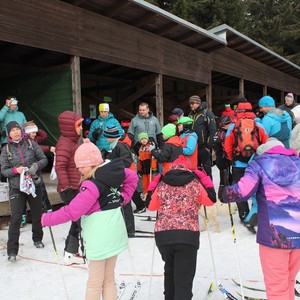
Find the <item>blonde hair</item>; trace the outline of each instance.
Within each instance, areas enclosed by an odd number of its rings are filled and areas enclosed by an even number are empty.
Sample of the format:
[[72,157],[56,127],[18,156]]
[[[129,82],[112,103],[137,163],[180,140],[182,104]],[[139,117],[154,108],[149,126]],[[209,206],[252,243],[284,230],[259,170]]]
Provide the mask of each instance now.
[[95,174],[96,170],[102,165],[98,165],[96,166],[95,166],[88,172],[84,175],[81,176],[80,183],[81,183],[86,180],[91,178],[95,178]]

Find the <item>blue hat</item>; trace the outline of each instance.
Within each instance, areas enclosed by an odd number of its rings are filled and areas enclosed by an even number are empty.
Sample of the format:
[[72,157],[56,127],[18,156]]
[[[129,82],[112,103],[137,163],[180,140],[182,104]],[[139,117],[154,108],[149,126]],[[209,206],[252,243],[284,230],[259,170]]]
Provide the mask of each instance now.
[[262,97],[259,101],[258,104],[259,107],[272,107],[274,106],[275,108],[275,103],[274,99],[270,96],[266,96]]
[[181,116],[184,114],[183,110],[179,108],[175,108],[172,110],[172,114],[176,115]]
[[109,138],[117,138],[121,136],[121,135],[117,127],[112,125],[110,126],[108,125],[104,131],[103,133],[104,137]]

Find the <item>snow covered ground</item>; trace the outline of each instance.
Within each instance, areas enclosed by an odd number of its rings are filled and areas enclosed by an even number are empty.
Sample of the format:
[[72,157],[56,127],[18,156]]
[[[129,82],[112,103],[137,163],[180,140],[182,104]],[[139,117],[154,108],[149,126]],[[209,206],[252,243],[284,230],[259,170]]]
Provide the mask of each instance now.
[[[7,228],[0,229],[0,300],[7,300],[19,299],[26,300],[61,300],[65,299],[76,300],[84,299],[85,287],[88,272],[85,266],[63,266],[63,251],[65,239],[69,228],[69,223],[52,227],[58,253],[59,265],[57,261],[48,228],[44,228],[45,249],[37,249],[33,246],[31,238],[31,225],[27,224],[21,231],[19,256],[16,263],[8,262],[6,252]],[[258,255],[258,246],[253,235],[239,222],[237,212],[233,215],[236,232],[236,244],[233,239],[227,205],[218,204],[217,208],[219,213],[220,233],[215,233],[212,221],[210,225],[210,231],[203,231],[200,235],[200,248],[198,254],[197,269],[194,281],[194,299],[206,299],[206,295],[209,285],[214,279],[212,256],[213,254],[217,277],[218,281],[224,285],[230,292],[240,299],[236,292],[241,290],[231,281],[231,278],[239,279],[237,259],[238,254],[243,282],[247,285],[264,288],[263,278]],[[125,281],[127,286],[122,299],[129,300],[133,291],[135,282],[139,279],[142,285],[138,299],[143,300],[163,300],[163,263],[159,253],[154,245],[154,239],[147,238],[131,238],[129,242],[129,250],[122,253],[118,258],[116,270],[117,283]],[[142,221],[141,217],[136,217],[136,230],[153,230],[154,222]],[[265,296],[265,293],[245,290],[245,294],[255,296]],[[217,292],[211,299],[222,299],[222,295]],[[152,257],[154,257],[154,267],[151,281],[151,267]],[[217,173],[214,166],[214,177],[217,185]],[[143,215],[154,215],[156,214],[147,212]],[[212,249],[211,250],[209,240],[211,240]],[[204,223],[201,217],[199,222]],[[150,284],[152,289],[149,294]]]

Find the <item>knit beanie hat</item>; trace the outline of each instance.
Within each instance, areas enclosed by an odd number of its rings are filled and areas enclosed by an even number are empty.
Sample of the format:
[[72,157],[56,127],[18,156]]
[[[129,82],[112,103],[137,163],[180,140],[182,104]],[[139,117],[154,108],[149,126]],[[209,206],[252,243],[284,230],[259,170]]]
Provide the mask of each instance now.
[[84,139],[84,143],[79,146],[75,152],[74,159],[77,168],[83,167],[87,167],[91,166],[91,167],[99,165],[103,163],[103,159],[102,158],[101,153],[97,146],[95,145],[87,138],[88,139]]
[[11,105],[17,105],[18,104],[18,100],[14,97],[12,97],[10,99],[11,101]]
[[162,134],[168,138],[168,139],[173,136],[175,136],[176,132],[176,126],[173,124],[170,123],[166,125],[161,129]]
[[230,108],[230,104],[225,104],[225,108]]
[[228,116],[222,116],[219,120],[219,126],[222,127],[226,125],[231,124],[232,122],[231,118]]
[[263,153],[276,146],[282,146],[284,147],[283,143],[281,142],[277,139],[273,137],[270,137],[266,142],[266,143],[259,146],[256,151],[257,155],[262,155]]
[[292,93],[288,93],[285,97],[285,100],[294,101],[294,95]]
[[201,102],[201,98],[199,96],[195,95],[191,96],[189,99],[189,103],[196,103],[200,104]]
[[109,112],[109,104],[107,103],[100,103],[99,106],[99,112]]
[[147,133],[145,132],[141,132],[138,136],[138,139],[139,143],[142,139],[149,139],[149,137]]
[[179,108],[176,108],[172,110],[172,114],[179,116],[182,116],[184,114],[183,110]]
[[105,129],[103,133],[104,137],[109,138],[117,138],[121,136],[117,127],[112,125],[113,126],[109,126],[109,124]]
[[258,105],[260,107],[271,107],[275,106],[275,102],[273,98],[270,96],[265,96],[263,97],[259,100]]
[[21,130],[22,130],[20,125],[15,121],[13,121],[9,122],[6,126],[7,132],[9,137],[10,132],[13,128],[17,128]]
[[168,117],[168,122],[173,123],[177,123],[177,121],[179,117],[178,115],[173,114]]
[[34,122],[30,121],[32,122],[28,122],[23,125],[23,126],[25,133],[30,134],[28,133],[36,132],[38,131],[38,127],[37,126]]
[[239,113],[251,112],[252,110],[252,106],[250,102],[242,102],[240,103],[239,103],[236,109],[236,112]]

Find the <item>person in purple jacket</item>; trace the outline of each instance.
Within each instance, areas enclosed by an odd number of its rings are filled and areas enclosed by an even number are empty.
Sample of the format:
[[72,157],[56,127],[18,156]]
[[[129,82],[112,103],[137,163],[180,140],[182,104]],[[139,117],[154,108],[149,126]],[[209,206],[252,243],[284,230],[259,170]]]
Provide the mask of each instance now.
[[266,143],[257,148],[257,154],[260,156],[255,157],[246,168],[244,176],[234,185],[226,187],[223,193],[223,198],[222,202],[237,202],[246,201],[256,193],[256,197],[258,206],[258,220],[257,241],[259,244],[259,251],[266,290],[268,300],[277,300],[281,299],[290,300],[294,299],[294,287],[295,279],[300,269],[300,163],[300,159],[294,149],[286,149],[282,142],[274,138],[269,138]]
[[129,169],[125,168],[122,159],[116,159],[108,163],[104,163],[99,149],[87,139],[79,146],[75,153],[74,159],[76,166],[82,175],[80,188],[79,192],[71,202],[57,211],[50,213],[43,214],[42,219],[42,226],[49,226],[56,225],[72,221],[77,221],[81,218],[82,235],[89,266],[89,274],[87,283],[85,300],[99,299],[102,297],[106,299],[117,299],[117,292],[114,273],[115,266],[118,254],[128,248],[128,240],[126,228],[123,216],[121,211],[121,207],[129,202],[136,187],[138,179],[137,174]]

